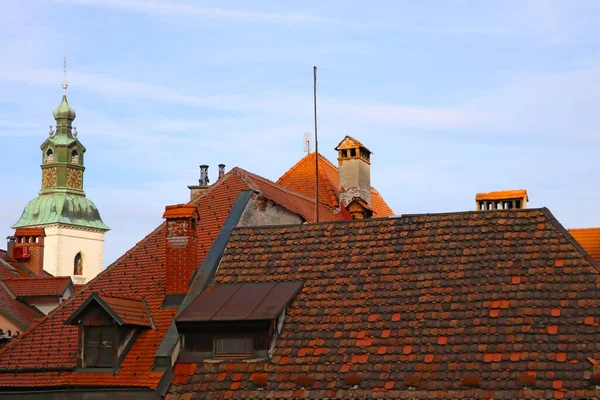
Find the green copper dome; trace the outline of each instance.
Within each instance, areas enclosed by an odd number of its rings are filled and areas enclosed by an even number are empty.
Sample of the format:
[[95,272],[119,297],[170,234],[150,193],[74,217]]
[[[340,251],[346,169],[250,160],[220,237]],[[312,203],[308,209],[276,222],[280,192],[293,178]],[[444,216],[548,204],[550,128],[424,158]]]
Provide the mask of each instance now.
[[25,208],[20,219],[11,227],[14,228],[60,223],[89,228],[107,230],[111,229],[102,222],[98,209],[93,202],[83,196],[66,193],[51,193],[41,195],[31,200]]
[[64,94],[61,102],[59,106],[53,110],[53,115],[56,120],[63,119],[67,119],[72,121],[76,118],[76,114],[74,110],[70,106],[67,101],[66,94]]

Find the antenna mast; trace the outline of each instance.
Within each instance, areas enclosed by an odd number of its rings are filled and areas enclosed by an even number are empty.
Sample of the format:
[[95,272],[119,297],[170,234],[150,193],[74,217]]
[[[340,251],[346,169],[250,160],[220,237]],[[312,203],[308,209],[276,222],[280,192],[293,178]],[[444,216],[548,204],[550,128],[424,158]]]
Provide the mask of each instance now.
[[317,89],[317,66],[313,66],[313,74],[314,76],[313,83],[314,114],[315,136],[315,217],[317,224],[319,221],[319,173],[318,169],[319,161],[318,142],[317,127],[317,101],[316,97]]

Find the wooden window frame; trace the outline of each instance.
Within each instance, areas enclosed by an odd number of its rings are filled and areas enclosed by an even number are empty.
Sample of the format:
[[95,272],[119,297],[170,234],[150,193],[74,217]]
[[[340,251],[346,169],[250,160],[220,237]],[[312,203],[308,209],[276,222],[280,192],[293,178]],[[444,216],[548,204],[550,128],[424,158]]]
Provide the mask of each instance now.
[[[255,341],[255,334],[214,334],[213,337],[213,346],[212,353],[214,359],[220,359],[243,358],[252,358],[254,355],[256,350]],[[250,342],[250,351],[242,353],[236,353],[218,352],[218,341],[228,339],[239,340],[244,339]]]
[[[82,355],[81,357],[82,367],[89,368],[113,368],[117,360],[117,353],[119,345],[118,341],[119,339],[115,325],[90,325],[82,327]],[[97,363],[88,363],[88,350],[90,349],[89,340],[90,330],[93,329],[99,330],[98,335],[98,344],[96,349],[97,353]],[[101,355],[103,334],[106,334],[109,333],[112,339],[111,350],[111,363],[101,363]]]

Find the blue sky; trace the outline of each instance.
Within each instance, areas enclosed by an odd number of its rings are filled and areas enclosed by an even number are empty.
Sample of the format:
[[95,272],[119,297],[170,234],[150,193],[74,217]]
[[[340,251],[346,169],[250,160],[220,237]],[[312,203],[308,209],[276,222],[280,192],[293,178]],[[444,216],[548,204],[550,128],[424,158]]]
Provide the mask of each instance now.
[[475,192],[520,188],[528,189],[532,207],[547,206],[566,227],[600,226],[598,175],[600,80],[600,3],[593,1],[256,1],[66,0],[3,2],[0,17],[0,139],[3,188],[0,192],[0,234],[6,237],[28,201],[37,195],[40,185],[40,149],[61,94],[63,47],[67,47],[69,102],[77,112],[79,138],[87,148],[85,186],[88,197],[96,203],[106,224],[113,229],[106,236],[105,265],[114,260],[159,224],[165,205],[188,201],[188,186],[199,179],[198,164],[208,163],[214,181],[218,164],[235,165],[275,180],[302,156],[302,132],[312,131],[312,65],[319,66],[319,135],[321,152],[335,163],[334,146],[348,133],[372,149],[372,182],[397,214],[473,210]]

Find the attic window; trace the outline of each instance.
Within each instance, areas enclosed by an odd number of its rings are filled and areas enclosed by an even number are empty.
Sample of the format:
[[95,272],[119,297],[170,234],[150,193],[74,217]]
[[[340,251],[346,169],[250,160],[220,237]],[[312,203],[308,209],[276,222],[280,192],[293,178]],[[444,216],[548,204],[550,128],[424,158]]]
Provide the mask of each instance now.
[[138,300],[101,296],[97,293],[93,293],[64,323],[79,326],[79,365],[84,368],[114,368],[118,366],[135,340],[136,335],[144,328],[154,327],[150,313],[144,300]]
[[90,327],[84,327],[84,346],[83,356],[85,360],[84,365],[90,367],[110,367],[113,365],[114,355],[114,343],[115,329],[111,326],[92,326]]
[[179,357],[182,362],[194,362],[209,359],[233,359],[266,358],[270,356],[284,322],[286,308],[302,288],[303,282],[279,282],[232,284],[216,284],[211,286],[187,307],[176,320],[177,329],[182,333],[183,350]]

